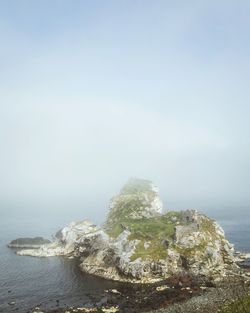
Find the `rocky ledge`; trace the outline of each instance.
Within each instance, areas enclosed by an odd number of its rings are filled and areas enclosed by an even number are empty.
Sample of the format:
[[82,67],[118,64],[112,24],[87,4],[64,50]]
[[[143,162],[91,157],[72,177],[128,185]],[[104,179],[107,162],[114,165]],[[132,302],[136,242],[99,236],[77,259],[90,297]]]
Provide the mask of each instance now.
[[8,247],[13,248],[22,248],[22,249],[26,248],[37,249],[41,247],[42,245],[51,243],[50,240],[45,239],[41,237],[37,237],[33,238],[19,238],[12,241],[8,244]]
[[151,283],[163,280],[174,275],[194,275],[202,280],[218,282],[226,277],[241,275],[234,256],[234,248],[226,239],[222,228],[213,220],[195,210],[162,212],[162,205],[157,188],[148,180],[131,179],[111,201],[107,219],[103,227],[99,227],[88,221],[74,222],[57,233],[56,240],[36,250],[31,249],[18,251],[17,254],[44,257],[62,255],[79,258],[79,266],[85,272],[109,279],[121,281],[140,283]]

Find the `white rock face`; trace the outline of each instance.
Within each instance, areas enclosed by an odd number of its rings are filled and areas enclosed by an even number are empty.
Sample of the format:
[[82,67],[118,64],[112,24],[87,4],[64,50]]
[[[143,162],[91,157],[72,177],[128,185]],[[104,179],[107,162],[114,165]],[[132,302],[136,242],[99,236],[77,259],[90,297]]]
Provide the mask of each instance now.
[[151,201],[151,206],[152,210],[156,211],[158,214],[162,214],[163,210],[163,204],[160,198],[159,197],[159,191],[158,187],[151,183],[151,187],[153,192],[155,193],[155,198],[154,196],[152,203]]
[[58,241],[49,244],[41,246],[39,249],[28,249],[22,250],[15,252],[19,255],[23,255],[39,257],[49,257],[53,256],[66,255],[64,248],[64,246]]
[[71,254],[75,252],[75,246],[79,240],[83,237],[90,236],[97,233],[101,231],[101,228],[96,226],[92,223],[88,221],[83,221],[81,222],[73,222],[68,226],[61,230],[61,238],[56,240],[50,244],[43,245],[38,249],[28,249],[22,250],[17,252],[17,254],[22,255],[26,255],[42,257],[46,257],[63,255],[67,255]]

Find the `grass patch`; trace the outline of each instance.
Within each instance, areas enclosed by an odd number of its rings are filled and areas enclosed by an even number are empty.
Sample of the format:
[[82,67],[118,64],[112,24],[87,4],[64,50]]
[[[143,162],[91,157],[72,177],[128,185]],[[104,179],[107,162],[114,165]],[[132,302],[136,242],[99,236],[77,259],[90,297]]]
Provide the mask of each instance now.
[[217,233],[216,230],[216,228],[214,224],[213,220],[207,218],[203,218],[201,226],[202,230],[212,235]]
[[117,238],[122,232],[124,229],[122,225],[122,223],[113,223],[115,224],[111,226],[107,226],[106,229],[106,231],[109,236],[113,238]]
[[[158,259],[165,259],[167,256],[167,249],[163,242],[164,241],[169,241],[171,244],[173,239],[174,233],[174,228],[176,224],[180,219],[181,215],[181,212],[169,212],[164,215],[158,217],[137,219],[122,218],[118,223],[113,223],[108,226],[106,231],[111,237],[116,238],[121,234],[124,229],[128,229],[131,233],[129,237],[130,240],[140,240],[140,242],[137,246],[135,252],[131,257],[131,261],[133,261],[140,257],[144,260],[148,258],[157,260]],[[145,248],[144,243],[148,242],[148,246],[149,247]]]
[[130,239],[150,240],[155,239],[172,239],[174,232],[174,227],[179,220],[182,212],[169,212],[164,215],[158,217],[148,218],[134,219],[128,218],[122,214],[118,215],[119,219],[112,223],[108,223],[106,226],[106,231],[111,237],[116,238],[121,234],[124,229],[128,229],[131,233]]
[[190,248],[186,247],[181,247],[177,245],[174,246],[174,248],[177,252],[185,257],[189,258],[195,255],[197,251],[200,252],[204,252],[206,247],[207,247],[207,243],[205,242],[200,243],[200,244]]
[[154,241],[149,242],[149,246],[146,250],[144,246],[145,241],[141,240],[141,241],[137,246],[135,252],[131,257],[130,260],[133,261],[137,259],[138,258],[142,258],[140,259],[144,260],[150,257],[150,259],[157,260],[166,258],[168,254],[166,249],[160,242]]
[[[137,220],[130,220],[127,226],[131,233],[129,240],[140,240],[140,242],[137,246],[135,252],[131,257],[132,261],[140,257],[142,259],[146,259],[148,258],[156,260],[161,259],[165,259],[167,256],[167,249],[163,242],[164,241],[172,242],[174,234],[174,228],[180,216],[180,212],[169,212],[163,216],[152,218],[145,218]],[[147,241],[148,246],[146,249],[144,245]]]
[[143,239],[147,240],[158,239],[172,239],[174,234],[174,230],[175,222],[174,222],[169,218],[168,214],[158,217],[150,218],[146,218],[135,220],[131,220],[129,223],[128,227],[131,232],[130,240],[131,239]]
[[233,302],[227,305],[226,305],[219,310],[220,313],[250,313],[250,294],[248,294],[244,296],[239,298]]

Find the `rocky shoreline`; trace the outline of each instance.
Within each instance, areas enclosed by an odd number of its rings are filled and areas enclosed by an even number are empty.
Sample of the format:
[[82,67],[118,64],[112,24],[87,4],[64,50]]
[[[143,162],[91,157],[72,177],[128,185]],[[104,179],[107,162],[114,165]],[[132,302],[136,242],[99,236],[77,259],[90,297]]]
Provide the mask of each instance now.
[[[119,289],[104,290],[104,295],[102,300],[91,307],[73,308],[60,308],[60,303],[58,303],[58,308],[54,309],[48,312],[112,312],[133,313],[138,312],[138,313],[165,307],[174,303],[184,301],[194,296],[198,296],[202,294],[212,286],[200,286],[195,277],[187,276],[174,276],[158,283],[150,284],[139,284],[125,283],[120,286]],[[39,307],[31,312],[42,312]]]
[[[241,296],[250,292],[250,284],[228,281],[221,282],[220,286],[215,286],[211,283],[206,285],[200,285],[196,278],[189,276],[174,276],[159,283],[151,284],[125,284],[118,289],[105,290],[103,300],[93,306],[85,307],[61,307],[58,301],[57,308],[47,311],[43,311],[38,307],[28,313],[81,313],[85,312],[110,313],[142,313],[146,312],[151,313],[193,313],[197,312],[208,313],[216,313],[224,305],[231,302]],[[250,276],[250,268],[246,272]]]
[[167,307],[151,311],[151,310],[146,313],[193,313],[197,312],[202,313],[219,313],[225,307],[229,304],[237,300],[243,296],[248,295],[250,291],[250,286],[234,285],[226,285],[216,288],[210,288],[205,292],[199,296],[192,298],[181,303],[176,303]]

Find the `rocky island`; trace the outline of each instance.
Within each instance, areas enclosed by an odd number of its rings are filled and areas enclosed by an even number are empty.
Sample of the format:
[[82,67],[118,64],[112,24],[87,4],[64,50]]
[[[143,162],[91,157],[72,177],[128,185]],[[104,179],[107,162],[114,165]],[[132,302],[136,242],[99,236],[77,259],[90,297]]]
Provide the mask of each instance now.
[[195,210],[177,211],[171,211],[163,213],[162,201],[160,200],[158,190],[150,181],[138,179],[130,179],[117,196],[111,199],[107,219],[103,227],[97,226],[88,221],[74,222],[57,233],[55,241],[51,243],[42,245],[39,249],[27,249],[16,252],[20,255],[27,255],[41,257],[64,255],[78,258],[80,267],[84,272],[109,279],[126,282],[141,283],[152,283],[166,279],[174,275],[187,274],[195,276],[202,280],[217,282],[227,277],[234,276],[239,270],[234,257],[234,248],[226,239],[222,228],[213,220]]
[[[89,221],[73,222],[56,233],[53,242],[43,244],[37,249],[19,249],[16,254],[39,257],[65,256],[69,258],[76,258],[78,265],[83,272],[107,279],[122,282],[119,290],[105,290],[102,304],[95,303],[88,307],[75,307],[60,308],[59,301],[56,308],[49,313],[95,312],[102,312],[141,313],[152,309],[165,308],[161,312],[172,313],[215,312],[225,304],[242,295],[244,298],[249,286],[250,273],[238,266],[245,257],[241,254],[235,253],[233,245],[228,242],[222,229],[217,222],[196,210],[172,211],[163,212],[163,204],[159,197],[158,189],[150,181],[138,179],[130,179],[116,196],[111,199],[106,221],[103,226],[98,226]],[[37,313],[45,312],[38,307],[31,311]]]

